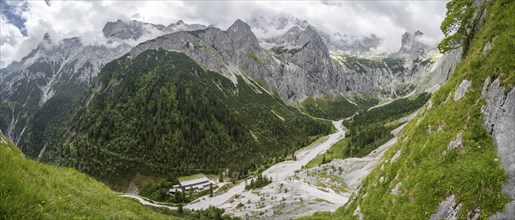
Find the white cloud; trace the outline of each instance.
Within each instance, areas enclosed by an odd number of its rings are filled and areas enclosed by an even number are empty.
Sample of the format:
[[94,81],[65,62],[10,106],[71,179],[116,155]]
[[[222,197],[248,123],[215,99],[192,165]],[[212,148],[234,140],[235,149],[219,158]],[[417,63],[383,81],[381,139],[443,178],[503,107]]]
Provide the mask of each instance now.
[[19,29],[15,26],[7,22],[6,18],[3,16],[1,16],[0,19],[1,34],[0,43],[0,66],[6,66],[4,65],[13,60],[9,57],[13,57],[16,53],[21,40],[24,38],[22,34]]
[[329,33],[339,32],[343,34],[360,35],[369,35],[373,33],[384,39],[383,49],[392,51],[398,49],[400,45],[400,36],[405,31],[413,32],[417,30],[424,32],[426,42],[437,43],[442,36],[439,30],[439,25],[445,14],[445,1],[326,1],[322,2],[306,1],[297,2],[287,1],[272,2],[268,1],[257,2],[243,1],[196,1],[190,2],[168,1],[53,1],[49,7],[44,1],[28,1],[28,10],[17,10],[26,21],[25,25],[29,36],[25,37],[2,17],[1,24],[1,54],[0,67],[4,67],[14,60],[19,60],[37,46],[46,32],[50,33],[54,40],[68,37],[81,36],[84,43],[94,43],[104,40],[101,31],[106,22],[120,19],[135,19],[147,22],[167,25],[180,19],[188,23],[213,24],[223,29],[227,28],[238,18],[246,20],[254,13],[275,13],[284,12],[307,21],[319,29]]

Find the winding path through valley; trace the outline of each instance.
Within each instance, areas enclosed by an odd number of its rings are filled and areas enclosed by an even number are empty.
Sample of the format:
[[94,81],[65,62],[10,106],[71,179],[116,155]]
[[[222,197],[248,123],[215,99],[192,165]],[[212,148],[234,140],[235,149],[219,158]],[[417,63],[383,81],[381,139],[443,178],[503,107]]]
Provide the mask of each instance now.
[[171,210],[177,210],[177,207],[173,206],[163,205],[140,196],[131,194],[123,194],[120,196],[124,197],[131,198],[136,200],[142,204],[144,205],[161,208],[167,208]]

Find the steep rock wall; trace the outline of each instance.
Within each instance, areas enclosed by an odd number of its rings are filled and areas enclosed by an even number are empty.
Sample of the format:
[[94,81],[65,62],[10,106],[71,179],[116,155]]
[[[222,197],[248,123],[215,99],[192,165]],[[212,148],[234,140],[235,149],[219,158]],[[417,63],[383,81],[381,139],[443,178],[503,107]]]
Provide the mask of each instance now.
[[484,127],[491,133],[497,153],[500,158],[505,169],[508,175],[508,180],[503,189],[504,193],[511,197],[512,201],[506,205],[504,212],[494,215],[491,219],[511,219],[515,218],[515,88],[513,88],[506,96],[498,78],[490,84],[490,79],[487,79],[484,84],[482,93],[482,97],[486,100],[486,105],[481,109],[484,114]]

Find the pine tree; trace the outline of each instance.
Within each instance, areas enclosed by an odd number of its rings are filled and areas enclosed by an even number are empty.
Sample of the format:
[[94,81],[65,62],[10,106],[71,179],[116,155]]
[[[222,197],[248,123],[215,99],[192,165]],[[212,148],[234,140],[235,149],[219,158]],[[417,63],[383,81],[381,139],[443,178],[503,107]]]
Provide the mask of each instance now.
[[180,204],[179,202],[178,208],[178,212],[179,214],[183,214],[184,213],[182,201]]
[[213,197],[213,189],[212,182],[209,186],[209,191],[210,197]]
[[220,171],[219,176],[219,181],[220,183],[224,181],[223,176],[223,171]]

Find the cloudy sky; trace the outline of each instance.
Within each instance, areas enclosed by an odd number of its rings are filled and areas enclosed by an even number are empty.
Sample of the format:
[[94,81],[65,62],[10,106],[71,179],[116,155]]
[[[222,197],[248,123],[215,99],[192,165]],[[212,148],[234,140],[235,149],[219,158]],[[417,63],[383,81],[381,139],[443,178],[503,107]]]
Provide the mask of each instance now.
[[0,67],[4,67],[14,60],[19,60],[37,46],[45,33],[50,33],[53,39],[81,36],[84,43],[98,43],[102,37],[101,31],[106,22],[121,19],[134,19],[159,24],[167,25],[181,19],[188,23],[212,24],[224,30],[238,18],[244,20],[249,19],[251,15],[286,13],[307,21],[317,28],[327,33],[333,33],[338,32],[353,35],[369,35],[373,33],[385,40],[381,48],[388,51],[394,51],[399,48],[401,34],[407,31],[412,32],[419,30],[424,33],[428,42],[436,43],[443,37],[438,27],[445,16],[445,0],[435,1],[394,1],[390,0],[338,1],[325,0],[319,1],[263,1],[259,2],[247,1],[161,1],[157,0],[147,1],[72,1],[42,0],[20,1],[0,0],[1,9],[0,26]]

